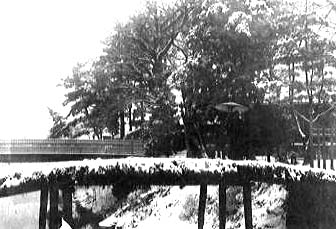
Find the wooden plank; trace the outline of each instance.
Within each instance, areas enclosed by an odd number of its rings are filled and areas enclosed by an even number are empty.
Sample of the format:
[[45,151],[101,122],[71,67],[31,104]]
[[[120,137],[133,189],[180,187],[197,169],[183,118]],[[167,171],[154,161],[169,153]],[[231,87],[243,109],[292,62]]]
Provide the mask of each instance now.
[[72,224],[73,224],[72,211],[72,194],[74,190],[74,188],[70,186],[62,189],[63,209],[64,218],[67,223]]
[[320,129],[318,129],[317,134],[317,141],[318,145],[317,156],[317,165],[319,169],[321,166],[320,161],[321,145],[321,140]]
[[60,221],[58,209],[59,198],[59,194],[58,187],[56,183],[52,183],[50,186],[50,202],[49,221],[49,229],[58,229],[59,227]]
[[322,145],[323,143],[322,148],[322,153],[323,165],[323,169],[326,169],[326,158],[327,154],[326,149],[327,151],[326,144],[326,139],[325,132],[325,128],[322,128]]
[[250,182],[246,182],[243,186],[243,197],[244,209],[245,227],[247,229],[253,229],[252,218],[252,203],[251,192],[252,192],[251,188],[251,184]]
[[201,184],[200,187],[199,203],[198,216],[198,229],[203,229],[204,223],[205,210],[206,206],[207,190],[207,185],[205,184]]
[[47,208],[48,200],[48,189],[47,182],[42,182],[41,186],[40,197],[40,201],[39,218],[39,229],[45,229],[46,227]]
[[332,137],[330,138],[331,140],[331,146],[329,150],[330,155],[330,159],[331,163],[330,162],[331,170],[334,170],[334,163],[335,147],[335,143],[336,137],[335,133],[336,129],[332,129]]
[[225,229],[226,223],[226,186],[224,178],[222,178],[220,183],[219,186],[219,221],[219,229]]

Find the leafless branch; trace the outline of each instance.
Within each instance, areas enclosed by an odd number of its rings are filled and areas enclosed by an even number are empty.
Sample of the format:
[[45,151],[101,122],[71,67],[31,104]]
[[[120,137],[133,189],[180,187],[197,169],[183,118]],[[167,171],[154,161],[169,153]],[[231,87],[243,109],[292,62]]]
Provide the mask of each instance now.
[[312,120],[312,123],[314,123],[318,121],[321,117],[327,114],[335,109],[335,105],[332,105],[330,108],[319,114]]
[[189,62],[188,61],[188,56],[184,49],[179,46],[174,42],[173,41],[173,46],[174,46],[181,51],[185,58],[185,63]]
[[294,110],[294,115],[298,129],[300,134],[302,138],[305,138],[306,136],[303,131],[302,132],[301,126],[298,119],[297,114]]
[[296,110],[294,110],[295,117],[297,115],[305,121],[309,123],[311,121],[309,119],[302,114]]

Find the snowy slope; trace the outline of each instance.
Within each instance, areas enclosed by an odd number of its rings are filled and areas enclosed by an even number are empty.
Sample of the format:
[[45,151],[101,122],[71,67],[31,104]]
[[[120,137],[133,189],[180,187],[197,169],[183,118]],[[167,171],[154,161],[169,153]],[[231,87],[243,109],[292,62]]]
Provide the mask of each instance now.
[[[177,186],[162,187],[158,186],[153,186],[147,193],[156,193],[149,201],[139,201],[139,204],[134,206],[126,211],[118,211],[99,224],[106,227],[113,225],[123,226],[123,228],[137,228],[141,229],[158,228],[162,229],[169,228],[181,228],[186,229],[193,228],[197,228],[197,214],[199,186],[188,186],[181,188]],[[287,193],[283,186],[279,185],[270,185],[263,183],[258,183],[253,186],[252,203],[254,228],[272,228],[281,229],[286,228],[286,215],[284,209],[284,205]],[[227,196],[228,214],[226,228],[245,228],[243,212],[242,193],[241,189],[236,187],[234,188],[230,187],[227,191]],[[218,190],[217,186],[208,186],[208,194],[204,228],[218,228]],[[146,192],[137,200],[146,199]]]

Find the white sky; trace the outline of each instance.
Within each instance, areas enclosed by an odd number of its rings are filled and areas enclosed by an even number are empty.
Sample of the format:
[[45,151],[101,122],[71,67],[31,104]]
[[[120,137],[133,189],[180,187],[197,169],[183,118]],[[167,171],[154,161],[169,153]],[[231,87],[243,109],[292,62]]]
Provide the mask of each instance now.
[[0,139],[21,138],[46,138],[52,123],[47,107],[60,111],[64,100],[63,88],[55,86],[64,78],[71,74],[72,68],[78,62],[84,62],[99,56],[103,47],[102,42],[112,31],[116,20],[124,20],[139,7],[143,1],[135,0],[31,0],[0,0],[0,135]]

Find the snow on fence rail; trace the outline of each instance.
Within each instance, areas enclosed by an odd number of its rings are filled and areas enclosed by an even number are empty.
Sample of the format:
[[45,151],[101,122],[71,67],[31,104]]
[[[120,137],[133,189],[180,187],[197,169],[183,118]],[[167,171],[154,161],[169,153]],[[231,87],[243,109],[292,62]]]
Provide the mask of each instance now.
[[239,161],[215,159],[195,159],[187,158],[183,159],[165,158],[142,158],[133,157],[121,159],[100,159],[79,161],[59,162],[37,163],[13,163],[0,165],[0,197],[15,194],[21,191],[30,190],[39,190],[41,183],[55,181],[60,185],[66,186],[70,184],[81,185],[107,185],[116,183],[121,180],[126,180],[133,183],[145,184],[170,185],[199,185],[200,183],[213,184],[218,184],[224,177],[229,182],[233,184],[238,184],[245,181],[246,179],[255,181],[284,184],[288,182],[310,182],[336,184],[336,172],[305,166],[292,165],[281,163],[270,163],[262,161],[245,160]]
[[[137,184],[178,185],[201,185],[201,196],[206,198],[206,184],[219,185],[219,189],[225,189],[229,185],[243,185],[243,196],[248,202],[244,206],[245,222],[246,228],[252,228],[251,187],[251,181],[286,184],[290,182],[316,183],[336,185],[336,172],[302,166],[296,166],[279,163],[270,163],[259,161],[238,161],[215,159],[204,159],[140,158],[127,158],[125,159],[102,159],[66,162],[43,163],[29,164],[10,164],[2,165],[0,177],[0,197],[37,190],[41,190],[39,228],[45,228],[46,220],[46,212],[48,200],[48,193],[50,193],[50,212],[49,229],[58,228],[57,220],[58,210],[58,190],[63,189],[63,211],[67,221],[71,221],[72,210],[71,185],[109,185],[124,181]],[[220,196],[219,200],[220,222],[220,228],[225,228],[225,197]],[[202,228],[202,217],[199,215],[199,229]],[[201,209],[201,197],[199,214],[204,213]],[[226,195],[224,191],[219,191],[220,195]]]
[[143,142],[136,140],[100,140],[88,140],[66,139],[48,139],[44,140],[26,139],[19,139],[15,140],[0,140],[0,154],[69,154],[73,155],[80,154],[131,154],[139,155],[143,153]]

